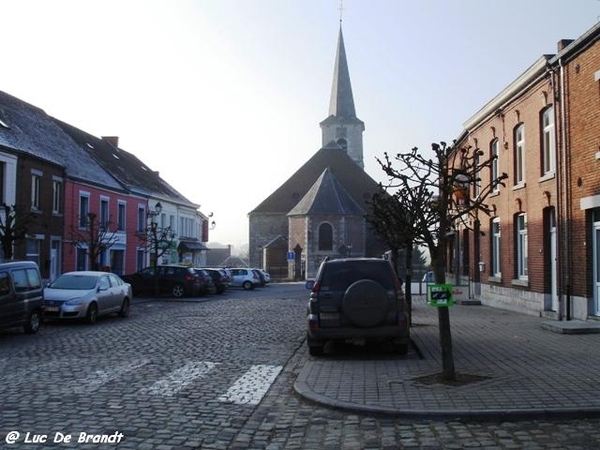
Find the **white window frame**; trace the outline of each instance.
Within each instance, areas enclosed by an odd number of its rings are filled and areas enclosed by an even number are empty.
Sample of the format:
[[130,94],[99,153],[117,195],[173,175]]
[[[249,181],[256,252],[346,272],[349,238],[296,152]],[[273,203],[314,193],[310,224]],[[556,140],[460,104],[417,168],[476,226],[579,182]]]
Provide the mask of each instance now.
[[[496,138],[491,142],[490,147],[490,158],[497,157],[491,160],[491,178],[490,183],[492,183],[499,178],[499,139]],[[499,192],[499,186],[501,185],[496,185],[493,191],[494,193]]]
[[[79,229],[86,229],[88,226],[88,215],[90,211],[90,193],[88,192],[80,191],[79,196]],[[85,212],[84,209],[84,202],[81,201],[85,198]]]
[[522,185],[525,181],[525,129],[524,124],[519,124],[515,129],[514,137],[515,143],[515,162],[514,160],[515,168],[515,185]]
[[492,276],[501,278],[501,224],[499,218],[495,218],[492,222],[491,233],[492,238],[491,247],[491,266],[490,271]]
[[126,229],[126,215],[127,209],[126,202],[122,200],[118,200],[117,203],[117,230],[120,231],[125,231]]
[[110,201],[109,197],[101,196],[100,199],[100,218],[99,216],[100,221],[99,225],[107,230],[108,230],[109,226],[110,218]]
[[542,165],[543,175],[550,174],[555,172],[555,148],[556,150],[555,140],[554,107],[550,106],[542,112],[542,156]]
[[43,173],[37,170],[31,170],[31,210],[41,211],[41,200],[40,196],[41,188],[41,182]]
[[57,177],[53,177],[53,197],[52,214],[62,214],[62,204],[63,186],[63,182],[62,178]]
[[528,244],[527,221],[527,214],[518,214],[515,221],[516,225],[516,237],[517,271],[517,275],[519,279],[526,280],[528,279]]

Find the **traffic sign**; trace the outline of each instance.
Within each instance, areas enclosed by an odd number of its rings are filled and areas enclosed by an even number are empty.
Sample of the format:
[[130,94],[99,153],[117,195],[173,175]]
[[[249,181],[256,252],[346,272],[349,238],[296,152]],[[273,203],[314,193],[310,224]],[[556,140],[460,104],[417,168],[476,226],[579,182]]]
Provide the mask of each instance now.
[[446,307],[454,305],[453,290],[453,286],[449,284],[433,284],[428,286],[428,290],[427,301],[430,306],[435,307]]

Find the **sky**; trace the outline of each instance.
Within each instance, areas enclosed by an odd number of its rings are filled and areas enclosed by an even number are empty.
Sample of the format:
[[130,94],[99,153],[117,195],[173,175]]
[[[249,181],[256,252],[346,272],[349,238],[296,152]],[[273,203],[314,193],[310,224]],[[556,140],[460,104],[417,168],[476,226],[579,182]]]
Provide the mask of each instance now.
[[217,226],[210,232],[210,243],[230,244],[240,249],[248,242],[248,215],[322,147],[319,123],[327,118],[340,16],[357,115],[365,124],[363,139],[365,170],[377,181],[386,181],[376,158],[417,148],[425,150],[434,142],[455,140],[463,130],[463,123],[544,54],[556,54],[558,40],[578,38],[600,20],[600,0],[329,0],[0,0],[0,29],[4,39],[0,53],[0,89],[38,107],[50,115],[97,136],[119,136],[119,146],[136,155],[164,179],[214,220]]

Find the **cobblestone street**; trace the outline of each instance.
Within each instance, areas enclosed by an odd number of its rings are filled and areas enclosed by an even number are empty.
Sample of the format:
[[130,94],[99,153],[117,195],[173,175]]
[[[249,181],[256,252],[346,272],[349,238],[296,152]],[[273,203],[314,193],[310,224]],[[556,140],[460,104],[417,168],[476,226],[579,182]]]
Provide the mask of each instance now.
[[[129,318],[106,317],[93,326],[77,323],[47,323],[38,335],[28,336],[16,329],[0,333],[0,373],[4,382],[0,394],[0,448],[12,449],[75,448],[111,448],[161,450],[201,448],[212,449],[251,449],[478,448],[550,448],[591,449],[600,446],[600,420],[502,422],[416,421],[342,411],[311,403],[294,392],[293,385],[308,357],[304,342],[304,315],[307,293],[300,284],[281,284],[253,291],[232,290],[224,295],[177,302],[169,299],[135,301]],[[347,350],[339,357],[348,359],[365,357],[360,350]],[[100,435],[114,440],[100,444]],[[381,358],[400,358],[383,352]]]

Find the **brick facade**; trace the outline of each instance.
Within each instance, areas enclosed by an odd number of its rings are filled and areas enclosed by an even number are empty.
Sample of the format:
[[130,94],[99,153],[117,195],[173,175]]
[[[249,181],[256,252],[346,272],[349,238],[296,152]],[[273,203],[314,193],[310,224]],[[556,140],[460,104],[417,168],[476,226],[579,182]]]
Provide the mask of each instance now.
[[[506,172],[509,177],[505,185],[487,200],[493,211],[491,218],[480,214],[481,234],[469,233],[468,244],[463,240],[460,245],[470,253],[464,263],[475,295],[487,304],[555,318],[571,318],[586,319],[600,314],[598,295],[595,293],[600,256],[593,251],[600,246],[594,239],[594,219],[600,229],[600,119],[600,26],[596,26],[579,39],[559,50],[556,56],[544,56],[465,123],[465,130],[456,144],[481,149],[487,157],[497,148],[498,173]],[[500,253],[500,271],[494,274],[496,251]],[[489,182],[491,175],[489,171],[480,175],[484,185]],[[499,246],[497,237],[498,228],[493,226],[498,220],[500,225]],[[524,161],[518,158],[522,150]]]

